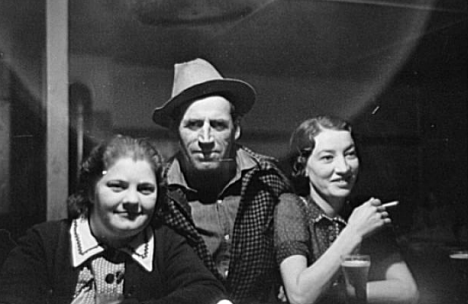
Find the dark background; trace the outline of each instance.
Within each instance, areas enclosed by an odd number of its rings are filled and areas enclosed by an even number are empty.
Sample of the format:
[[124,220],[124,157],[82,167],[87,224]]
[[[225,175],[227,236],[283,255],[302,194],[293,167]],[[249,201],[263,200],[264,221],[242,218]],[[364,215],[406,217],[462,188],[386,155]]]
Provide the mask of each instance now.
[[[352,200],[357,203],[370,196],[379,197],[383,200],[400,200],[400,205],[392,213],[400,242],[420,284],[423,303],[446,303],[454,291],[441,289],[455,279],[448,265],[447,252],[456,247],[467,247],[467,61],[467,2],[463,0],[323,1],[292,0],[288,1],[254,0],[231,1],[97,0],[69,0],[69,15],[70,153],[70,185],[73,190],[78,154],[76,143],[77,104],[85,105],[83,128],[85,145],[81,153],[86,154],[95,143],[114,132],[150,137],[159,143],[163,154],[169,157],[176,149],[173,136],[151,123],[151,111],[170,98],[174,63],[204,57],[213,63],[226,77],[239,78],[251,83],[257,90],[257,101],[252,111],[244,118],[241,142],[259,152],[277,157],[287,172],[288,140],[292,131],[300,121],[317,114],[334,114],[350,120],[359,139],[363,168]],[[0,229],[8,230],[14,240],[33,224],[46,220],[45,175],[44,65],[46,13],[44,0],[1,0],[0,8],[0,110],[9,109],[0,118],[0,168],[4,173],[0,175]]]

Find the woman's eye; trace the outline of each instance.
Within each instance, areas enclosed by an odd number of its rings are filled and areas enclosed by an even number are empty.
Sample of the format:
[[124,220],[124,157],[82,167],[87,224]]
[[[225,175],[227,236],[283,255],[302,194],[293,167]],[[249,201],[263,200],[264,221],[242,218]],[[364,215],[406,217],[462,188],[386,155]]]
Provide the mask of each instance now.
[[138,191],[145,195],[149,195],[155,192],[155,186],[151,185],[143,185],[138,187]]
[[350,158],[354,158],[358,156],[357,155],[356,151],[350,151],[346,153],[346,157]]
[[126,186],[124,183],[116,182],[109,182],[107,185],[109,188],[116,192],[118,192],[123,190],[127,187]]
[[331,155],[325,155],[321,157],[321,159],[328,162],[329,161],[333,160],[333,156]]

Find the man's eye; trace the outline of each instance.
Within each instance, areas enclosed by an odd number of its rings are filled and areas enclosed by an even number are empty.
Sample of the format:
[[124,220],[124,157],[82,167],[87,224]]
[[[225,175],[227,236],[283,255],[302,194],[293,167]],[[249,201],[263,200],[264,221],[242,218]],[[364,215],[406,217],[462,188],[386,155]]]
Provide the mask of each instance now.
[[219,131],[224,130],[228,128],[228,123],[227,123],[223,121],[212,121],[211,123],[211,127]]
[[188,121],[187,123],[186,121],[185,127],[191,129],[198,129],[202,127],[203,126],[203,122],[201,121]]

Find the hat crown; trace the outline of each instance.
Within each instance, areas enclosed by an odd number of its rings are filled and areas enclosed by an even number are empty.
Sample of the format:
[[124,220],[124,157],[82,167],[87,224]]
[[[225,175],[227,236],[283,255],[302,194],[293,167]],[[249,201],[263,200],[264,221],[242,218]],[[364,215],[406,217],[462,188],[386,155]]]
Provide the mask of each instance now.
[[172,92],[172,97],[176,96],[185,90],[200,83],[204,83],[208,81],[224,79],[214,66],[205,60],[199,58],[188,62],[175,64],[174,76],[174,80]]

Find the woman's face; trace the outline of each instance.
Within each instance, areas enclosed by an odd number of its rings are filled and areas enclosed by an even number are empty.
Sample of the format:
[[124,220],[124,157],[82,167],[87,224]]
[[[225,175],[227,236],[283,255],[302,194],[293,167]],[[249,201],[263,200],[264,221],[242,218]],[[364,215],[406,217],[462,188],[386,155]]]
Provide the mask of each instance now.
[[111,241],[125,240],[136,235],[144,229],[149,223],[152,217],[155,207],[157,195],[157,183],[155,175],[149,163],[145,160],[138,160],[136,161],[129,157],[125,157],[118,160],[111,166],[100,180],[96,183],[93,204],[90,213],[90,222],[92,231],[96,237]]
[[347,131],[324,129],[315,138],[315,147],[308,159],[305,170],[305,174],[309,179],[311,186],[312,196],[317,195],[328,202],[344,199],[349,195],[355,183],[359,168],[359,162],[351,133]]

